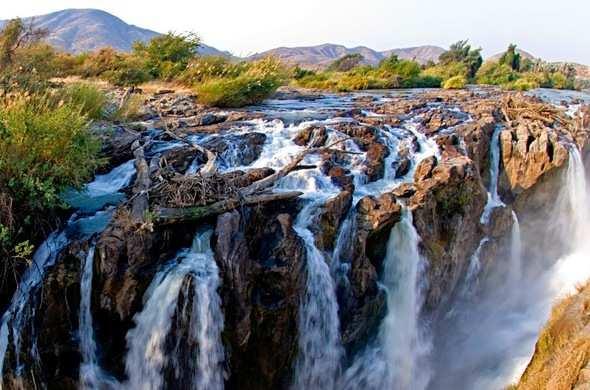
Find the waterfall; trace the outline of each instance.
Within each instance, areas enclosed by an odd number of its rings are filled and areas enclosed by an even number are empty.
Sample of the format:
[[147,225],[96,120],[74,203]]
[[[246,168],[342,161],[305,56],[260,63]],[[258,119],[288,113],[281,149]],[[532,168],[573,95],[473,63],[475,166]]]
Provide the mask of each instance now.
[[80,303],[79,325],[80,343],[80,347],[82,358],[82,364],[80,370],[80,382],[82,388],[91,389],[96,388],[98,384],[98,367],[96,355],[96,346],[92,324],[91,302],[93,269],[93,260],[95,252],[95,247],[93,244],[89,249],[86,257],[83,263],[80,287],[81,298]]
[[513,226],[512,224],[511,237],[510,259],[509,272],[509,281],[512,285],[516,285],[521,279],[522,275],[522,266],[521,261],[522,255],[520,227],[519,221],[516,213],[512,210]]
[[476,250],[470,259],[469,265],[461,293],[461,297],[466,297],[471,296],[478,282],[479,274],[481,268],[481,264],[480,260],[481,252],[483,248],[489,241],[489,237],[484,237],[480,242]]
[[[42,245],[37,250],[33,258],[33,264],[26,272],[23,276],[8,308],[2,317],[2,324],[0,330],[0,373],[3,373],[3,368],[10,335],[12,336],[12,341],[15,351],[20,351],[20,342],[21,330],[28,322],[30,313],[26,310],[29,306],[29,302],[41,283],[47,269],[53,265],[59,253],[69,242],[64,232],[60,233],[52,233]],[[17,372],[21,370],[20,359],[20,353],[15,353]]]
[[323,255],[315,245],[315,238],[309,227],[313,221],[312,214],[319,202],[310,202],[298,215],[294,228],[305,244],[307,259],[307,279],[305,293],[300,304],[299,317],[299,354],[295,370],[294,389],[333,389],[340,370],[340,361],[343,355],[343,350],[340,339],[338,309],[334,283],[330,270]]
[[430,371],[426,358],[430,350],[430,341],[419,321],[423,301],[425,261],[419,253],[419,236],[413,225],[412,212],[404,206],[401,220],[392,228],[387,245],[382,281],[387,297],[387,314],[380,328],[376,343],[361,355],[345,373],[341,387],[352,390],[362,388],[367,390],[392,389],[406,390],[425,389],[430,379]]
[[82,264],[82,273],[80,285],[80,297],[79,327],[80,349],[82,357],[82,362],[80,368],[80,388],[89,390],[96,389],[116,389],[118,384],[116,380],[108,375],[100,368],[96,354],[97,350],[94,333],[91,309],[92,282],[93,274],[93,262],[95,251],[95,244],[92,244]]
[[430,347],[421,334],[419,319],[423,299],[422,295],[423,287],[421,277],[424,266],[424,262],[418,250],[419,236],[413,225],[412,211],[404,207],[401,221],[392,229],[388,243],[383,282],[387,290],[387,299],[388,313],[384,321],[381,332],[390,374],[395,384],[401,389],[420,389],[425,387],[428,382],[428,368],[423,366],[418,368],[418,364]]
[[502,127],[497,124],[492,136],[490,148],[490,187],[488,193],[488,200],[481,218],[481,223],[485,225],[489,222],[490,215],[494,208],[504,206],[504,204],[501,200],[498,193],[498,181],[500,169],[500,149],[499,140]]
[[176,257],[175,264],[158,273],[148,289],[143,310],[135,318],[136,327],[129,331],[127,338],[129,352],[126,358],[126,371],[129,378],[127,386],[134,389],[158,390],[164,387],[163,371],[169,360],[165,346],[166,339],[171,329],[172,319],[177,309],[178,298],[186,277],[190,276],[195,281],[189,335],[198,346],[198,351],[193,358],[197,360],[196,368],[192,374],[192,387],[200,389],[223,389],[224,371],[222,366],[224,358],[223,346],[221,340],[221,333],[223,329],[223,315],[221,311],[221,302],[217,292],[220,283],[218,271],[210,245],[212,231],[196,234],[191,250],[182,250]]

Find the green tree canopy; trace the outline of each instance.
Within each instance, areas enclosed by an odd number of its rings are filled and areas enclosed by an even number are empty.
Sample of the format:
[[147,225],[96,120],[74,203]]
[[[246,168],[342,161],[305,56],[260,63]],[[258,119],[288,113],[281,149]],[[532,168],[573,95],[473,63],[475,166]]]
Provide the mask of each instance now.
[[195,56],[200,45],[200,39],[196,34],[192,33],[177,34],[171,32],[164,35],[158,36],[146,43],[140,42],[136,42],[133,47],[133,52],[137,57],[142,58],[146,61],[147,70],[155,78],[160,78],[169,79],[176,76],[186,68],[190,60]]
[[462,63],[466,65],[468,72],[468,77],[473,78],[483,63],[483,59],[481,55],[481,48],[477,49],[473,49],[466,39],[455,43],[450,46],[449,50],[439,56],[439,62],[444,66],[454,63]]
[[521,54],[517,50],[517,46],[514,44],[510,44],[506,52],[502,56],[499,61],[500,64],[504,64],[509,66],[515,71],[520,71],[521,67]]

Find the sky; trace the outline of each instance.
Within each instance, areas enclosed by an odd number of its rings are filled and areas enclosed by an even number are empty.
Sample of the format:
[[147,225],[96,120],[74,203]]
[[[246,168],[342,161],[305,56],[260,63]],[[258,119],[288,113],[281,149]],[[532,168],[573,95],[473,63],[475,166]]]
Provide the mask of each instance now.
[[328,43],[342,44],[348,47],[365,46],[379,50],[430,44],[445,47],[461,39],[469,39],[473,46],[483,48],[484,57],[504,51],[511,41],[538,57],[552,61],[567,60],[590,65],[590,34],[588,30],[590,10],[590,0],[360,0],[192,0],[50,0],[1,0],[0,19],[38,15],[67,8],[97,8],[112,13],[128,23],[161,32],[174,31],[178,32],[189,31],[198,33],[206,44],[243,56],[281,46],[307,46]]

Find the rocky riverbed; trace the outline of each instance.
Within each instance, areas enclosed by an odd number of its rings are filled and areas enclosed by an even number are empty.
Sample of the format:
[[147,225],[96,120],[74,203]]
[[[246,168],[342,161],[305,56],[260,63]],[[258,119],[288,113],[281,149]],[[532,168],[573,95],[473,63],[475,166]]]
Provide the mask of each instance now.
[[[462,371],[445,361],[464,352],[446,343],[454,328],[453,315],[470,302],[486,299],[493,288],[512,291],[531,276],[530,270],[547,269],[569,250],[553,223],[573,154],[586,161],[590,114],[585,96],[564,96],[551,91],[528,96],[489,89],[458,91],[402,91],[328,95],[286,90],[259,106],[225,112],[199,106],[191,96],[164,91],[146,99],[142,121],[128,124],[105,124],[103,136],[110,166],[83,190],[67,197],[76,212],[62,231],[55,233],[35,256],[35,266],[6,306],[0,342],[4,388],[133,388],[272,389],[382,388],[401,383],[400,388],[458,388],[449,377]],[[473,371],[494,369],[496,361],[513,357],[509,353],[482,357]],[[465,380],[471,385],[480,383],[471,371]],[[493,376],[509,382],[506,373],[499,369]]]

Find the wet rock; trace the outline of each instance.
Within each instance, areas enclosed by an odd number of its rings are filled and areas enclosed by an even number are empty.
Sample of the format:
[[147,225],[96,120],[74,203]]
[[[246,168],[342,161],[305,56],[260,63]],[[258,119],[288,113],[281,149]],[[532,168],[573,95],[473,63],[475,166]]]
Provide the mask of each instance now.
[[403,157],[398,160],[394,161],[392,164],[392,168],[394,169],[395,173],[395,178],[399,178],[403,177],[409,173],[411,166],[412,163],[409,157]]
[[389,151],[387,147],[380,143],[374,143],[369,146],[367,151],[365,164],[364,168],[364,172],[366,175],[369,182],[375,181],[383,178],[385,170],[385,158],[389,155]]
[[292,228],[292,211],[285,204],[277,207],[250,211],[243,216],[235,211],[219,216],[217,221],[215,253],[223,281],[220,293],[224,303],[225,335],[229,344],[226,348],[231,374],[227,382],[228,388],[252,389],[288,387],[293,362],[297,354],[298,315],[299,301],[303,293],[306,279],[305,272],[306,257],[303,243]]
[[345,191],[352,192],[354,187],[353,178],[349,171],[339,166],[334,166],[330,168],[326,174],[330,177],[333,183]]
[[466,116],[454,111],[452,111],[445,109],[438,108],[429,111],[423,115],[422,124],[424,126],[426,134],[432,134],[441,130],[456,126],[466,119]]
[[483,186],[476,166],[468,157],[462,156],[452,159],[444,160],[432,170],[431,177],[416,183],[416,192],[407,203],[413,212],[415,226],[421,238],[423,251],[428,261],[428,269],[427,273],[429,285],[426,295],[426,307],[430,310],[440,310],[451,295],[467,268],[471,254],[475,251],[483,235],[480,225],[480,218],[487,200],[487,192]]
[[192,127],[209,126],[224,122],[229,118],[226,114],[214,113],[203,113],[190,117],[182,118],[178,120],[178,127]]
[[103,146],[102,153],[107,156],[109,156],[109,162],[108,166],[104,168],[105,173],[112,167],[120,165],[129,160],[133,159],[133,152],[131,146],[134,142],[140,140],[141,134],[121,126],[116,126],[108,135],[102,136]]
[[218,154],[219,158],[230,167],[248,165],[255,161],[259,157],[266,139],[266,135],[255,132],[241,134],[233,134],[222,136],[216,136],[204,142],[202,146],[213,152]]
[[327,134],[326,130],[324,126],[310,126],[300,131],[297,135],[293,140],[294,143],[300,146],[319,147],[324,145],[327,140]]
[[416,187],[413,184],[409,183],[404,183],[395,188],[392,192],[392,194],[398,198],[408,198],[414,195],[416,191]]
[[119,210],[115,216],[113,221],[97,240],[95,258],[95,276],[93,282],[93,293],[92,300],[97,342],[101,345],[105,368],[119,379],[124,376],[125,338],[128,330],[134,326],[132,319],[135,314],[141,310],[143,295],[157,271],[160,264],[172,258],[180,248],[188,247],[192,241],[194,229],[183,227],[179,228],[150,231],[141,229],[131,222],[130,215],[124,210]]
[[437,160],[435,156],[431,156],[422,160],[418,165],[414,174],[414,182],[420,182],[427,179],[431,177],[433,171],[437,164]]
[[342,191],[336,196],[328,200],[318,211],[313,230],[315,234],[315,240],[317,248],[324,251],[332,251],[341,225],[352,204],[352,191]]
[[401,219],[401,208],[392,194],[384,194],[377,198],[368,196],[360,200],[356,207],[356,216],[350,240],[350,244],[342,254],[340,261],[346,263],[349,269],[346,281],[338,284],[337,293],[339,302],[342,338],[345,348],[350,352],[366,341],[369,336],[375,332],[385,311],[385,294],[378,284],[379,278],[379,272],[384,257],[387,240],[391,227]]
[[168,150],[162,153],[161,159],[164,161],[178,173],[184,174],[191,165],[195,160],[200,165],[207,163],[207,158],[205,154],[195,149],[188,147],[186,148],[179,148]]

